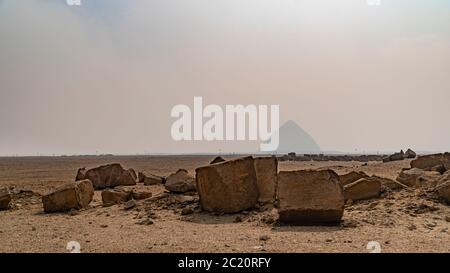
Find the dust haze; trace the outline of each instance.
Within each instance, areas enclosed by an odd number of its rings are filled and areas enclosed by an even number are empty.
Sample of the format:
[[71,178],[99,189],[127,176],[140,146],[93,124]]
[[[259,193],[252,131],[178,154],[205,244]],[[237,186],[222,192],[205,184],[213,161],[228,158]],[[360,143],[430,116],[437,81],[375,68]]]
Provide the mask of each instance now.
[[409,147],[421,151],[442,151],[450,149],[450,124],[446,121],[450,114],[450,77],[450,4],[439,1],[382,1],[382,6],[368,6],[365,1],[268,1],[223,1],[140,1],[83,1],[82,7],[69,7],[62,1],[20,1],[2,0],[0,4],[0,155],[11,155],[118,153],[122,154],[149,153],[247,152],[257,151],[258,143],[190,142],[173,142],[170,136],[170,109],[177,104],[192,105],[194,96],[202,96],[207,104],[280,104],[281,124],[291,119],[302,127],[326,151],[357,152],[395,151]]

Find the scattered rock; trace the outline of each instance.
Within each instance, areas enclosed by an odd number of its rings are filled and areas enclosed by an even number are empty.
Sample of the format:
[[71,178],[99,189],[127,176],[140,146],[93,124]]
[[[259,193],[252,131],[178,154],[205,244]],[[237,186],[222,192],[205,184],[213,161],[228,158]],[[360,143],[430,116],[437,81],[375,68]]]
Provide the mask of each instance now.
[[277,182],[278,164],[276,157],[263,157],[254,159],[254,164],[259,195],[258,201],[261,203],[273,203],[275,198],[275,190]]
[[194,210],[192,208],[188,207],[184,208],[183,208],[181,212],[181,215],[188,215],[194,213]]
[[430,168],[430,171],[439,172],[441,174],[443,174],[447,171],[445,167],[443,166],[445,165],[440,164],[442,165],[433,166],[435,167]]
[[444,183],[437,186],[436,189],[440,197],[444,199],[446,201],[450,203],[450,181],[448,181]]
[[196,186],[195,179],[188,174],[187,170],[181,169],[179,169],[176,173],[172,174],[168,177],[166,179],[165,187],[168,191],[176,193],[183,193],[196,190]]
[[71,209],[68,214],[71,216],[75,216],[78,215],[78,211],[74,209]]
[[0,210],[5,210],[9,208],[9,205],[11,201],[11,195],[8,191],[7,189],[1,189],[0,192]]
[[412,159],[416,157],[417,155],[413,150],[409,149],[405,152],[405,158]]
[[433,230],[437,225],[437,223],[435,222],[427,222],[423,224],[424,227],[428,229]]
[[143,181],[144,185],[155,185],[164,184],[165,182],[165,178],[151,174],[149,175],[144,177]]
[[130,171],[123,169],[120,164],[108,164],[110,165],[105,165],[95,168],[91,169],[86,172],[84,177],[90,180],[96,190],[108,188],[112,188],[118,186],[128,186],[135,185],[136,181]]
[[73,182],[63,185],[55,189],[48,194],[43,196],[42,199],[44,210],[46,212],[61,212],[68,211],[71,209],[77,209],[86,208],[92,200],[94,193],[94,189],[91,181],[87,180],[80,180],[82,181]]
[[383,158],[383,162],[388,162],[404,160],[405,158],[405,154],[402,149],[400,152],[401,153],[395,153],[389,156]]
[[138,172],[138,182],[143,183],[146,176],[143,172]]
[[197,201],[197,198],[193,196],[185,195],[179,195],[175,196],[175,198],[178,203],[185,204],[193,203]]
[[136,224],[143,225],[153,225],[154,223],[152,219],[145,219],[141,221]]
[[130,168],[129,170],[128,168],[128,171],[133,179],[134,181],[138,181],[138,178],[134,169]]
[[407,186],[412,187],[432,187],[436,186],[437,181],[441,178],[441,174],[437,172],[427,171],[417,168],[411,168],[413,169],[401,171],[396,180],[401,183]]
[[226,161],[226,160],[219,156],[215,157],[209,164],[214,164]]
[[75,181],[85,180],[86,179],[85,177],[86,173],[86,169],[84,166],[83,168],[79,168],[77,171],[77,175],[76,176]]
[[386,187],[390,189],[391,190],[397,190],[407,188],[407,186],[401,183],[388,178],[381,177],[374,175],[369,179],[377,180],[380,181],[381,185]]
[[412,224],[408,225],[407,229],[408,227],[408,230],[412,231],[417,229],[416,225]]
[[146,185],[153,185],[164,184],[165,182],[165,178],[151,174],[147,175],[145,173],[141,172],[139,172],[138,175],[138,182],[143,183]]
[[260,241],[268,241],[270,238],[270,236],[266,235],[261,235],[259,238]]
[[265,224],[271,225],[275,223],[276,221],[276,217],[273,215],[272,214],[264,216],[261,218],[261,222]]
[[414,160],[410,164],[412,168],[418,168],[427,171],[436,166],[443,165],[446,170],[450,170],[450,153],[443,153],[445,154],[439,153],[441,154],[436,154],[421,156]]
[[136,207],[137,204],[135,200],[133,199],[132,199],[128,201],[124,204],[124,209],[127,210],[129,210],[135,207]]
[[104,206],[109,206],[115,204],[119,204],[124,203],[128,201],[132,198],[132,194],[131,192],[127,192],[114,189],[110,189],[102,191],[101,196],[102,198],[102,202]]
[[136,200],[142,200],[147,199],[151,197],[152,197],[152,193],[150,192],[138,192],[132,191],[132,198]]
[[362,200],[374,198],[379,197],[381,192],[381,183],[379,179],[375,177],[371,177],[367,178],[362,178],[357,181],[344,186],[344,193],[345,199],[351,199],[355,201],[358,200]]
[[446,182],[450,182],[450,171],[448,171],[444,173],[437,181],[436,186],[438,186],[442,184],[445,184]]
[[352,172],[342,175],[339,176],[341,183],[344,186],[348,184],[352,183],[362,178],[365,178],[370,177],[367,174],[361,171],[360,172],[352,171]]
[[344,220],[342,224],[343,227],[346,228],[356,228],[358,226],[358,222],[354,220]]
[[200,197],[200,202],[203,209],[208,211],[226,213],[236,213],[254,207],[258,200],[259,196],[253,157],[244,158],[233,160],[198,168],[196,170],[197,189]]
[[283,171],[279,173],[278,180],[277,198],[279,209],[279,218],[280,222],[304,225],[329,224],[335,224],[340,222],[344,211],[344,198],[343,189],[338,176],[334,171],[330,170],[315,171],[311,170],[304,170],[300,171]]

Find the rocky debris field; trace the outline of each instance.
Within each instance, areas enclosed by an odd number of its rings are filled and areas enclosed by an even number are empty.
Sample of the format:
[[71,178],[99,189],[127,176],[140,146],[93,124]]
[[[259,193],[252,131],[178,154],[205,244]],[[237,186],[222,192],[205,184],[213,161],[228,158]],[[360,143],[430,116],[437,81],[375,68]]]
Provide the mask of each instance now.
[[[0,252],[67,252],[66,245],[69,241],[78,241],[85,252],[266,252],[368,252],[366,246],[369,241],[379,241],[383,250],[389,252],[450,252],[450,209],[449,205],[450,157],[447,153],[389,162],[306,162],[299,161],[277,162],[275,157],[250,157],[230,158],[192,157],[188,160],[182,157],[136,158],[75,159],[64,159],[66,164],[59,164],[58,159],[34,159],[24,163],[28,168],[14,170],[9,159],[0,160],[0,170],[5,180],[0,182]],[[62,169],[54,171],[40,169],[52,161]],[[69,179],[47,184],[43,180],[57,177]],[[80,161],[86,165],[94,165],[90,169],[75,167]],[[106,163],[111,160],[122,163]]]

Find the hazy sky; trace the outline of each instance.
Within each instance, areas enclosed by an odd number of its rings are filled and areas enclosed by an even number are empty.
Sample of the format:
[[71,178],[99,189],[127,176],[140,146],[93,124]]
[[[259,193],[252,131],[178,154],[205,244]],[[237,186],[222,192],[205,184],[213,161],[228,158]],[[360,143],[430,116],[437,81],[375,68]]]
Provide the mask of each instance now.
[[309,133],[324,150],[353,152],[390,151],[411,147],[417,150],[450,150],[450,0],[381,0],[381,6],[368,6],[365,0],[158,0],[83,0],[80,7],[68,6],[64,0],[0,0],[0,154],[38,154],[200,152],[241,151],[257,148],[255,143],[191,142],[176,143],[171,140],[170,128],[174,120],[170,116],[171,108],[178,103],[192,105],[194,95],[203,96],[205,104],[280,104],[281,122],[293,120]]

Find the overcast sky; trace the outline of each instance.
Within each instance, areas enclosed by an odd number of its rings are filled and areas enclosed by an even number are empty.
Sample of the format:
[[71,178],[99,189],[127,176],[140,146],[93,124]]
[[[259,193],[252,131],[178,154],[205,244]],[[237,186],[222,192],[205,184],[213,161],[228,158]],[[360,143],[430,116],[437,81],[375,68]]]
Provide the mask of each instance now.
[[258,147],[253,143],[192,142],[176,143],[170,138],[171,110],[175,104],[192,105],[194,95],[203,96],[204,104],[279,104],[281,121],[293,120],[311,135],[323,150],[349,152],[392,151],[410,147],[417,150],[437,151],[450,150],[450,0],[381,0],[381,6],[368,6],[365,0],[167,0],[83,0],[80,7],[68,6],[64,0],[0,0],[0,155],[20,154],[153,153],[244,151]]

